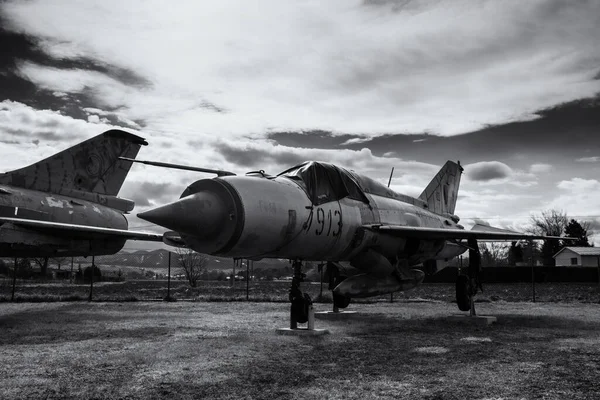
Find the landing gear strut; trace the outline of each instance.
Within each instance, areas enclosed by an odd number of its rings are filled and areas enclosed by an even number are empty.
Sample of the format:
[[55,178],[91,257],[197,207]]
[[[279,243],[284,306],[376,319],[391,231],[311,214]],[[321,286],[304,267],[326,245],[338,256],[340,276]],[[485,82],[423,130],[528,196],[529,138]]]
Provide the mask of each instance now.
[[303,293],[300,289],[300,283],[303,282],[306,275],[301,272],[302,263],[297,260],[293,262],[293,275],[291,287],[289,291],[289,299],[291,303],[290,312],[290,329],[297,329],[297,323],[308,323],[308,329],[314,329],[314,318],[312,315],[312,301],[310,297],[307,293]]
[[469,265],[467,274],[462,274],[458,276],[456,284],[456,299],[458,307],[462,311],[470,311],[470,316],[475,316],[476,314],[474,302],[474,296],[477,294],[478,290],[483,292],[480,278],[481,266],[481,257],[476,239],[468,239],[469,253]]
[[[290,309],[290,328],[278,328],[277,333],[285,335],[322,335],[330,332],[325,329],[314,329],[314,314],[311,297],[300,290],[300,283],[304,281],[305,276],[302,272],[302,263],[298,260],[293,260],[293,272],[292,283],[289,291]],[[307,323],[307,329],[298,328],[299,323]]]

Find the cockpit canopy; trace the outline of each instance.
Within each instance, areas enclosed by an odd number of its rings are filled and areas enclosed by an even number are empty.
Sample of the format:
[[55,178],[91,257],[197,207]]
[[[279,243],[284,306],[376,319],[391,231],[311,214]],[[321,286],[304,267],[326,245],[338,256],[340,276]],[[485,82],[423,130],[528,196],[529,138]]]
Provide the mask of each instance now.
[[283,176],[296,182],[305,189],[314,206],[333,201],[337,201],[346,197],[367,203],[369,202],[353,175],[348,171],[342,168],[332,164],[322,162],[308,161],[282,172],[277,176]]

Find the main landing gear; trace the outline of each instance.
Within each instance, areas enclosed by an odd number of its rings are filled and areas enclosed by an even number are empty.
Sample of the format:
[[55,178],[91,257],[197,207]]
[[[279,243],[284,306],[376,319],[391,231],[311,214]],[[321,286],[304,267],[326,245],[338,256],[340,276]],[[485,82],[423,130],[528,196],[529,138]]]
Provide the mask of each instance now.
[[466,274],[460,274],[457,279],[456,286],[456,299],[458,307],[461,311],[470,311],[470,316],[475,316],[476,314],[474,302],[474,298],[478,291],[484,292],[483,291],[480,278],[481,268],[481,257],[476,239],[468,239],[469,253],[469,266]]
[[331,291],[333,300],[333,311],[321,311],[316,313],[316,317],[320,319],[335,320],[345,319],[357,314],[356,311],[351,311],[343,310],[350,304],[351,298],[349,297],[337,294],[333,290],[348,277],[340,273],[343,269],[338,263],[329,261],[327,264],[326,271],[327,279],[329,283],[328,288]]
[[[290,327],[277,329],[279,334],[313,335],[319,335],[329,333],[327,330],[314,328],[314,312],[311,298],[307,293],[303,293],[300,288],[300,284],[304,281],[305,276],[302,272],[302,265],[301,261],[295,260],[292,265],[293,267],[293,274],[291,286],[289,291],[290,309]],[[307,322],[307,328],[304,329],[298,328],[298,324],[303,324]]]
[[337,313],[341,311],[338,309],[342,309],[347,308],[352,298],[335,294],[333,291],[334,288],[347,278],[347,277],[340,274],[340,269],[339,264],[329,261],[331,262],[327,262],[326,273],[328,277],[328,289],[332,292],[333,304],[333,312]]

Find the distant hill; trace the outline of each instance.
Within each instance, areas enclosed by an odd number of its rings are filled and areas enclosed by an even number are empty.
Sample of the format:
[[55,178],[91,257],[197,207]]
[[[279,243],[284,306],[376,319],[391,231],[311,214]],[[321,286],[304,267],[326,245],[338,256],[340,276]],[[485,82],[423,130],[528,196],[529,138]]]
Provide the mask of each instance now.
[[[97,256],[95,259],[96,264],[118,267],[132,267],[156,270],[164,270],[168,269],[169,250],[157,249],[148,251],[144,250],[140,250],[133,252],[122,251],[113,255]],[[229,258],[218,257],[209,255],[205,255],[208,259],[207,270],[231,270],[233,267],[233,260]],[[287,260],[269,259],[263,259],[254,263],[254,268],[284,268],[289,266]],[[75,264],[91,264],[91,257],[78,257],[74,259]],[[171,268],[177,268],[177,254],[171,251]]]

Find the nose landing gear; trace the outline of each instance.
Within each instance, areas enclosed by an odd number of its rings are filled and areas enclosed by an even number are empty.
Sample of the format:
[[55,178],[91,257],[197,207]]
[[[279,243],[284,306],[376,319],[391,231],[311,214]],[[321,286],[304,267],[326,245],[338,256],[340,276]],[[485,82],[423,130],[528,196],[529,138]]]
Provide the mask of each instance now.
[[476,314],[474,302],[474,298],[478,291],[483,292],[480,276],[481,268],[481,257],[476,239],[468,239],[469,253],[469,265],[467,274],[462,274],[458,276],[456,284],[456,299],[458,307],[461,311],[470,311],[470,316],[475,316]]
[[309,322],[309,326],[308,329],[314,329],[314,319],[311,321],[312,301],[310,297],[307,293],[303,293],[300,289],[300,283],[305,279],[305,274],[301,272],[302,265],[300,261],[295,261],[293,264],[294,271],[291,286],[289,292],[289,300],[291,304],[290,313],[290,329],[297,329],[297,323],[305,323]]
[[[293,263],[293,274],[291,286],[289,291],[290,311],[290,328],[280,328],[276,331],[281,334],[292,335],[320,335],[329,333],[329,331],[324,329],[314,329],[314,314],[311,297],[306,293],[303,293],[300,288],[300,283],[304,281],[305,276],[302,272],[302,262],[296,259]],[[307,322],[307,328],[298,328],[298,324],[302,324]]]

